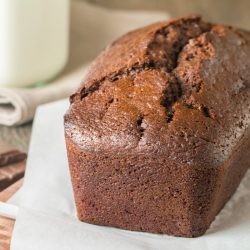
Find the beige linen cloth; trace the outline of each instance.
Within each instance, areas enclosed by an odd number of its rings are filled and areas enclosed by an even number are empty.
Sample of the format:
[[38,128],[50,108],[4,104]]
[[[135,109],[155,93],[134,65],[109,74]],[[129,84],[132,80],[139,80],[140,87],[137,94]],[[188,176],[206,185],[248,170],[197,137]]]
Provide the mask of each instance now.
[[22,124],[31,120],[35,113],[37,106],[60,99],[68,97],[76,89],[84,75],[86,66],[109,42],[128,31],[145,25],[154,22],[168,18],[168,14],[160,12],[132,11],[112,10],[101,7],[82,1],[71,1],[71,14],[70,37],[70,51],[68,63],[62,73],[53,81],[45,86],[34,88],[0,88],[0,124],[9,126]]

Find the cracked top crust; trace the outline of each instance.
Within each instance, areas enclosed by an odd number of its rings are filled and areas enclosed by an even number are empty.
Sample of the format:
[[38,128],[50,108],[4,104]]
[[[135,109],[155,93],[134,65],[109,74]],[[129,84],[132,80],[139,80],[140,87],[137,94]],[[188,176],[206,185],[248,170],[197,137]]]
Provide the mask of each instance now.
[[65,116],[65,132],[68,137],[83,150],[93,151],[97,153],[132,154],[153,154],[153,156],[161,156],[180,164],[202,164],[202,166],[215,166],[226,160],[247,135],[250,122],[250,36],[247,32],[227,26],[207,23],[195,16],[178,19],[167,22],[157,23],[126,34],[105,49],[90,67],[89,71],[80,88],[71,98],[71,105]]

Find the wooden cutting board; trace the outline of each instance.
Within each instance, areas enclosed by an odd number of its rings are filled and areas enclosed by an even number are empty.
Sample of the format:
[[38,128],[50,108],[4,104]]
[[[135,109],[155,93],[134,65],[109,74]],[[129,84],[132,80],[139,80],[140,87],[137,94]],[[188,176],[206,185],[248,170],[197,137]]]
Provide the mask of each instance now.
[[[14,226],[15,220],[7,218],[0,216],[0,250],[9,250],[10,248],[10,244],[12,233]],[[4,202],[6,201],[13,195],[17,192],[22,185],[23,181],[23,178],[21,179],[0,193],[0,201]]]

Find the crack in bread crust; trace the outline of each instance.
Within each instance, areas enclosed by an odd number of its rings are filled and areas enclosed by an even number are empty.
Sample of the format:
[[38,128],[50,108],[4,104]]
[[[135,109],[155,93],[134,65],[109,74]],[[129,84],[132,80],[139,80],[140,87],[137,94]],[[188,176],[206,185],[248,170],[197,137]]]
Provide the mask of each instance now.
[[[80,91],[80,96],[81,100],[99,90],[103,83],[107,80],[111,82],[116,82],[116,81],[126,77],[130,77],[134,78],[138,73],[152,69],[163,70],[170,74],[172,79],[169,83],[164,91],[161,103],[166,109],[166,122],[168,123],[172,121],[174,116],[174,104],[182,98],[181,102],[188,107],[190,107],[182,97],[186,96],[183,89],[182,84],[177,75],[174,71],[178,66],[179,55],[181,54],[184,47],[188,44],[191,39],[197,38],[211,30],[212,26],[208,24],[201,23],[200,17],[196,17],[196,18],[189,20],[186,25],[188,25],[195,23],[199,26],[200,24],[200,31],[195,36],[188,34],[188,28],[187,26],[183,33],[183,23],[174,23],[161,28],[156,31],[151,43],[148,46],[147,51],[148,61],[141,65],[137,63],[130,68],[124,68],[114,73],[112,73],[95,82],[88,88],[83,87]],[[192,109],[200,110],[205,116],[211,118],[207,113],[209,113],[209,108],[201,105],[193,105]],[[177,40],[171,40],[170,33],[174,30],[179,33]],[[200,84],[198,84],[196,91],[200,89]],[[208,111],[206,113],[202,111],[204,109]]]
[[96,91],[98,91],[103,83],[107,80],[114,82],[123,78],[131,76],[132,77],[136,75],[137,73],[145,71],[149,69],[155,69],[155,67],[153,63],[145,63],[142,65],[136,64],[131,67],[132,68],[126,69],[121,69],[119,72],[110,74],[110,75],[103,77],[101,80],[97,81],[94,83],[88,88],[83,87],[80,92],[81,99],[82,99],[92,94]]
[[[212,25],[202,22],[200,17],[195,17],[184,21],[170,24],[158,29],[155,33],[151,42],[147,48],[147,60],[142,64],[136,63],[130,68],[121,68],[118,72],[112,73],[93,83],[87,88],[83,86],[80,92],[80,98],[81,100],[99,90],[103,83],[107,80],[111,82],[115,82],[123,78],[130,77],[133,79],[137,74],[152,69],[159,70],[163,70],[170,74],[172,79],[167,85],[164,91],[161,103],[166,109],[166,121],[167,123],[172,121],[174,114],[174,110],[173,105],[182,98],[182,101],[185,105],[185,100],[181,97],[186,96],[182,87],[182,83],[178,78],[174,72],[178,65],[179,56],[185,46],[189,43],[190,39],[198,38],[205,33],[210,32]],[[188,34],[190,28],[189,26],[196,26],[195,35],[191,34]],[[177,40],[172,39],[171,35],[173,32],[177,32]],[[70,101],[73,102],[74,94]],[[205,110],[209,110],[206,106]],[[195,106],[191,107],[195,109]]]
[[[164,143],[171,138],[171,133],[175,133],[175,136],[179,138],[181,131],[195,141],[190,150],[198,145],[202,151],[203,145],[198,138],[209,138],[223,133],[224,119],[229,119],[221,108],[222,104],[217,94],[221,92],[221,84],[225,90],[225,84],[217,80],[213,73],[209,71],[211,77],[207,79],[204,75],[214,61],[219,63],[222,58],[221,54],[225,49],[220,47],[222,42],[227,42],[228,46],[232,43],[227,34],[235,35],[225,26],[207,24],[198,18],[189,20],[184,18],[167,24],[159,24],[150,35],[150,39],[144,49],[143,59],[136,63],[129,67],[122,67],[118,70],[114,71],[117,67],[111,67],[110,74],[86,78],[86,85],[73,96],[70,114],[66,116],[67,124],[80,127],[79,133],[84,139],[81,143],[86,147],[92,148],[98,143],[104,147],[106,138],[112,138],[112,147],[120,150],[123,147],[148,151],[152,150],[155,143]],[[239,80],[232,76],[232,81],[237,81],[237,86],[232,82],[233,92],[244,95],[247,76],[241,74]],[[204,130],[199,134],[195,128],[189,129],[185,124],[192,122],[204,125]],[[136,122],[143,116],[143,130]],[[176,126],[180,126],[178,131],[172,130]],[[224,52],[228,54],[233,57],[228,49]],[[214,70],[225,70],[217,66]],[[223,150],[222,154],[226,156],[227,151]],[[228,94],[232,94],[230,85]],[[215,77],[212,84],[210,78]],[[240,44],[246,45],[240,39]],[[107,51],[112,51],[112,45]],[[230,102],[225,95],[225,101]],[[71,119],[76,116],[76,122]],[[77,123],[81,118],[83,122]],[[110,104],[109,99],[114,99]],[[147,26],[143,32],[147,32]],[[235,43],[238,47],[238,39]],[[172,60],[166,61],[166,57]],[[143,44],[138,44],[139,48]]]
[[[195,25],[199,26],[202,22],[200,17],[194,17],[189,19],[180,21],[179,19],[177,23],[171,23],[157,30],[156,31],[151,41],[148,45],[146,51],[147,57],[144,63],[136,63],[129,68],[122,68],[117,72],[113,72],[107,75],[101,79],[97,81],[93,81],[89,88],[82,87],[80,91],[81,95],[81,98],[83,98],[90,94],[99,89],[100,85],[107,79],[111,81],[115,81],[123,77],[130,76],[136,73],[149,69],[164,69],[168,72],[171,72],[177,66],[178,56],[183,47],[187,44],[190,39],[200,36],[201,34],[210,30],[210,24],[205,23],[201,24],[206,27],[199,28],[203,31],[199,33],[195,36],[186,36],[183,40],[171,41],[171,38],[166,41],[161,41],[163,37],[167,37],[171,33],[171,29],[180,29],[178,32],[182,29],[182,25],[186,25],[188,30],[188,25],[196,24]],[[179,34],[180,37],[183,34]],[[112,47],[109,48],[112,49]],[[162,55],[159,54],[162,53]]]

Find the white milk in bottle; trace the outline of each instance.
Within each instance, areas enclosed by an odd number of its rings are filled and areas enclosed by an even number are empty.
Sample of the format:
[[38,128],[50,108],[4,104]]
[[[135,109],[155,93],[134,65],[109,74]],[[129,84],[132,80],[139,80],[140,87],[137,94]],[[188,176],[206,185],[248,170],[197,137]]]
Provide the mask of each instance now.
[[45,81],[55,76],[64,66],[67,60],[68,52],[69,15],[69,0],[0,0],[0,86],[13,86],[18,87],[27,86],[39,82]]

